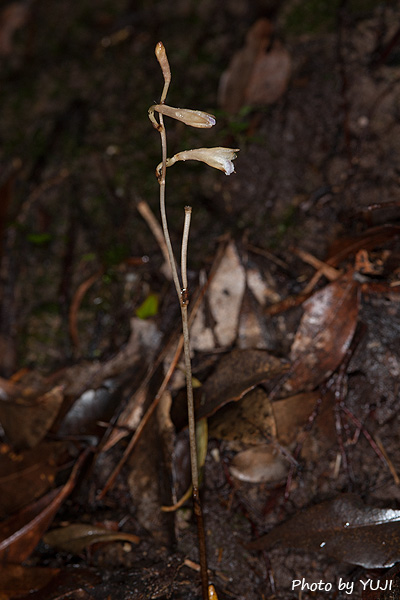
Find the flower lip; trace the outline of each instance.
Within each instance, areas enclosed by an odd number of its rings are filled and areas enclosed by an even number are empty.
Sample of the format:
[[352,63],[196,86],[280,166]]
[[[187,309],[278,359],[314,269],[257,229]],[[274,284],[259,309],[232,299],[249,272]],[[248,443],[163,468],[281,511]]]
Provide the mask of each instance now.
[[152,105],[151,110],[156,111],[166,116],[168,116],[184,123],[187,125],[198,128],[210,128],[216,124],[216,120],[214,116],[204,111],[173,107],[163,104]]

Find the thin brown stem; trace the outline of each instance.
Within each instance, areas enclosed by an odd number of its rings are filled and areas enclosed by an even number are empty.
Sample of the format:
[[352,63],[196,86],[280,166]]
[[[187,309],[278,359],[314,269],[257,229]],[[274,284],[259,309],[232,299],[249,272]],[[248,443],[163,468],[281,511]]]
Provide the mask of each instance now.
[[[187,249],[190,224],[191,210],[190,206],[185,208],[185,222],[182,242],[181,261],[182,286],[180,282],[168,228],[165,203],[165,185],[167,162],[167,139],[163,116],[160,111],[158,125],[151,107],[149,115],[154,127],[160,132],[162,151],[161,173],[158,166],[156,172],[160,187],[160,208],[162,225],[174,282],[181,309],[185,367],[187,390],[188,418],[193,498],[194,511],[197,523],[199,547],[199,557],[203,600],[208,600],[209,596],[208,589],[208,583],[207,560],[203,517],[199,493],[199,483],[194,405],[193,394],[188,317]],[[156,55],[162,69],[164,80],[164,86],[161,98],[162,105],[165,101],[171,78],[171,73],[164,46],[160,41],[156,48]]]
[[199,492],[198,456],[197,449],[193,391],[188,318],[187,265],[187,249],[191,215],[192,208],[187,206],[185,209],[185,219],[181,253],[181,266],[183,287],[180,298],[183,335],[185,368],[187,392],[188,421],[190,449],[190,456],[192,480],[192,484],[193,506],[197,524],[199,549],[199,558],[203,600],[208,600],[208,572],[205,533],[202,508]]
[[175,261],[172,245],[170,238],[167,220],[165,202],[165,184],[166,170],[167,148],[167,144],[166,133],[163,119],[163,115],[159,114],[160,129],[160,133],[162,149],[162,164],[161,177],[159,181],[160,189],[160,209],[163,231],[168,252],[169,260],[171,267],[173,279],[178,297],[180,300],[181,294],[181,287]]
[[191,219],[192,207],[188,206],[185,206],[185,217],[183,233],[182,241],[181,254],[181,268],[182,284],[183,290],[187,290],[188,286],[187,273],[187,253],[190,224]]

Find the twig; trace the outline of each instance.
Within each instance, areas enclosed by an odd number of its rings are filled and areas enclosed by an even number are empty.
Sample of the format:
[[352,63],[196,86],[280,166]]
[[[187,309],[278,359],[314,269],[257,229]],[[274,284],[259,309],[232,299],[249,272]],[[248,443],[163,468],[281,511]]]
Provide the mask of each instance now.
[[149,228],[153,234],[159,246],[162,253],[167,266],[170,278],[172,278],[172,273],[169,260],[169,256],[167,247],[163,233],[162,229],[147,202],[141,200],[136,204],[138,211],[146,222]]
[[396,470],[384,447],[382,442],[379,436],[375,434],[375,441],[382,454],[384,457],[388,467],[393,477],[395,484],[398,485],[400,484],[400,479]]
[[99,270],[80,284],[73,297],[69,310],[69,333],[73,346],[78,350],[80,346],[79,338],[77,320],[77,315],[79,308],[86,293],[90,288],[104,272],[104,268]]
[[[317,269],[319,273],[324,275],[329,281],[334,281],[340,276],[341,272],[330,265],[320,260],[308,252],[303,250],[299,248],[293,248],[293,252],[306,263],[312,266]],[[306,293],[312,290],[308,290],[305,288],[302,293]]]

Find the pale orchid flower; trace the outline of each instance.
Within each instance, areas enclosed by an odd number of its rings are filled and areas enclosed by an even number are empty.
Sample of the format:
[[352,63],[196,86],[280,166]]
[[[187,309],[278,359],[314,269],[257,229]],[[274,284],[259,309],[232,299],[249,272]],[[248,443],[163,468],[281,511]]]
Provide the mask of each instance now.
[[149,112],[149,117],[153,124],[158,129],[159,125],[154,116],[154,112],[156,111],[161,114],[175,119],[184,123],[187,125],[198,128],[211,128],[216,124],[216,120],[214,116],[208,113],[198,110],[172,107],[164,104],[158,104],[150,107]]
[[[236,153],[240,150],[222,147],[215,147],[213,148],[200,148],[179,152],[172,157],[167,159],[166,164],[167,167],[171,166],[179,161],[194,160],[200,161],[205,163],[212,167],[223,171],[227,175],[234,173],[234,166],[232,161],[236,158]],[[161,162],[157,167],[157,172],[158,176],[161,174],[162,164]]]

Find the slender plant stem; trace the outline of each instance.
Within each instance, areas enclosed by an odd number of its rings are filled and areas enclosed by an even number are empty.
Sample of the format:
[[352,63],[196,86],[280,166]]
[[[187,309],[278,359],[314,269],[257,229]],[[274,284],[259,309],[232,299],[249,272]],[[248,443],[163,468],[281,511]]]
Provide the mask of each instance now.
[[[197,524],[199,548],[199,558],[203,600],[208,600],[209,596],[208,589],[208,582],[207,559],[203,516],[199,492],[199,480],[197,456],[196,431],[193,394],[188,315],[187,249],[191,215],[191,207],[185,207],[185,218],[181,254],[181,264],[182,286],[180,282],[168,228],[165,201],[165,186],[167,162],[167,139],[163,116],[159,112],[159,124],[155,121],[153,112],[149,109],[149,115],[153,125],[158,129],[161,138],[162,154],[161,173],[156,169],[160,187],[160,208],[162,225],[174,282],[181,309],[185,367],[187,390],[188,418],[191,468],[193,495],[193,506]],[[160,42],[156,47],[156,55],[162,69],[164,78],[164,86],[160,102],[164,104],[171,78],[171,73],[164,46]]]
[[195,487],[199,487],[199,482],[197,458],[196,430],[194,408],[192,378],[189,335],[188,320],[187,303],[181,303],[181,310],[184,345],[184,354],[187,394],[188,418],[188,422],[190,441],[190,452],[192,476],[193,492]]
[[187,255],[188,239],[191,219],[192,207],[188,206],[185,206],[185,216],[183,234],[182,240],[181,255],[181,268],[182,284],[183,290],[188,290],[187,269]]
[[181,288],[171,241],[170,239],[166,213],[165,200],[165,186],[166,170],[167,148],[167,144],[166,133],[162,113],[159,116],[161,142],[162,148],[162,164],[161,177],[159,182],[160,188],[160,210],[163,230],[168,252],[174,283],[179,300],[181,297]]
[[198,534],[200,570],[203,600],[208,600],[208,574],[207,557],[203,514],[199,492],[199,480],[197,454],[196,432],[191,363],[189,329],[188,323],[187,270],[187,251],[188,239],[192,207],[185,206],[185,218],[181,252],[181,267],[183,288],[180,299],[183,335],[185,368],[187,392],[188,419],[192,484],[193,507],[196,518]]
[[187,273],[187,249],[191,212],[191,207],[185,207],[185,220],[181,254],[182,280],[182,287],[180,283],[168,228],[165,204],[165,183],[167,148],[165,127],[163,121],[163,117],[160,113],[160,134],[162,142],[162,162],[161,177],[159,181],[160,187],[160,209],[163,229],[169,256],[173,278],[181,309],[184,350],[185,370],[187,391],[188,420],[190,455],[193,495],[193,506],[197,524],[199,548],[199,558],[203,600],[208,600],[208,576],[207,559],[203,516],[199,492],[199,479],[197,457],[196,430],[192,381],[192,374],[190,352],[190,344],[188,320]]

